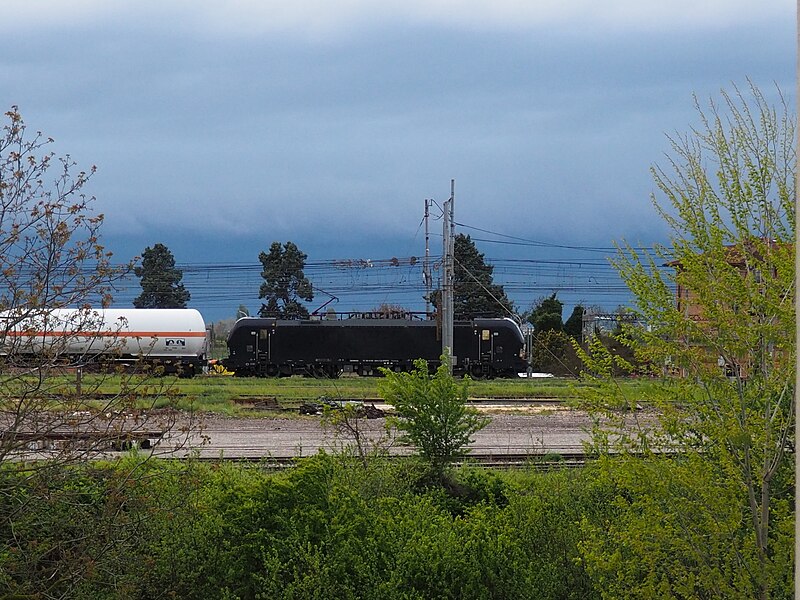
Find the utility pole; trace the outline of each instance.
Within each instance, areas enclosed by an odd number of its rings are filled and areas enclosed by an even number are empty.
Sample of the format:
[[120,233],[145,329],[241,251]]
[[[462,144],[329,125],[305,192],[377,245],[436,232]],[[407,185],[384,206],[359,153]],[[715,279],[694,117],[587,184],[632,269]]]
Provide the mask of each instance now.
[[454,178],[451,182],[451,194],[449,200],[444,203],[443,226],[443,264],[444,268],[442,298],[442,352],[451,358],[448,366],[451,374],[453,365],[456,359],[453,353],[454,291],[454,239],[455,235],[454,210]]
[[426,319],[430,318],[431,312],[430,307],[431,303],[432,287],[430,263],[429,230],[429,212],[430,200],[426,198],[425,201],[424,218],[425,234],[425,256],[423,266],[423,275],[425,286],[425,291]]

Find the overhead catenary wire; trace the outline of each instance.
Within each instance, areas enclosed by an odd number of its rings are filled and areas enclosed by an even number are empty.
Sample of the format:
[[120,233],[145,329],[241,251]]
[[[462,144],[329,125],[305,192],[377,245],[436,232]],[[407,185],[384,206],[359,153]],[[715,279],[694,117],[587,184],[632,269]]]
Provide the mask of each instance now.
[[[512,245],[529,246],[558,249],[578,250],[590,252],[602,252],[604,253],[615,252],[620,249],[616,246],[592,246],[561,244],[539,241],[501,233],[462,223],[455,223],[460,227],[473,230],[503,238],[505,240],[500,240],[477,238],[473,241],[479,241],[490,243]],[[654,251],[656,246],[631,246],[635,250]]]
[[[492,238],[472,238],[476,242],[513,250],[514,256],[493,253],[484,260],[493,267],[493,283],[502,286],[508,297],[521,309],[532,304],[541,296],[556,293],[567,306],[579,303],[584,305],[625,304],[631,300],[626,286],[609,262],[610,255],[628,250],[615,247],[546,242],[503,233],[457,221],[459,227],[483,233]],[[338,298],[337,308],[343,311],[371,310],[385,303],[422,311],[427,293],[423,270],[426,261],[430,266],[430,276],[435,280],[440,278],[443,256],[431,255],[425,259],[421,251],[420,256],[397,256],[376,259],[360,258],[337,258],[307,261],[303,271],[316,289],[322,289]],[[261,276],[263,266],[258,260],[243,262],[185,262],[174,265],[183,273],[182,283],[191,294],[190,305],[215,314],[223,310],[234,313],[241,304],[257,310],[261,303],[258,293],[263,280]],[[115,304],[125,306],[140,292],[139,280],[132,274],[115,284]],[[538,248],[548,252],[548,256],[526,256],[525,248]],[[656,247],[632,247],[634,251],[653,251]],[[442,208],[435,200],[429,199],[432,205]],[[431,231],[432,238],[441,236]],[[434,219],[442,218],[431,213]]]
[[[490,258],[485,261],[493,266],[493,282],[503,287],[510,299],[520,306],[528,305],[543,295],[557,292],[565,303],[603,304],[609,301],[622,305],[628,295],[626,286],[606,260],[593,259]],[[422,270],[423,261],[415,257],[392,257],[383,259],[332,259],[307,262],[304,272],[316,288],[325,290],[339,298],[338,306],[343,310],[368,310],[383,302],[413,307],[424,303],[425,288]],[[256,309],[260,305],[258,291],[262,281],[260,263],[227,263],[179,263],[175,265],[183,274],[182,284],[193,294],[189,305],[215,312],[224,307],[233,312],[241,303]],[[141,292],[138,279],[132,275],[115,284],[115,303],[123,305]],[[440,268],[441,256],[432,255],[432,271]]]

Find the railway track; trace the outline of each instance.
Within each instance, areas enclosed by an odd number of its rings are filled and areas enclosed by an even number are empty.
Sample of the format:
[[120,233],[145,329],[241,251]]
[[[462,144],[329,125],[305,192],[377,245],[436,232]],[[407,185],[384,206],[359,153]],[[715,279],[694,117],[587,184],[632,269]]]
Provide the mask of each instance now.
[[[63,448],[100,450],[105,454],[133,448],[150,451],[161,457],[179,459],[194,455],[202,460],[287,461],[312,455],[322,450],[334,452],[354,443],[353,431],[346,432],[324,424],[319,418],[275,417],[248,418],[205,415],[199,430],[190,423],[176,422],[171,429],[123,431],[113,436],[108,432],[64,431],[41,433],[0,432],[4,436],[14,435],[18,441],[25,441],[19,448],[33,452]],[[588,440],[588,418],[578,411],[566,410],[512,411],[493,413],[488,427],[474,434],[469,461],[490,465],[521,465],[540,461],[581,464],[583,457],[582,444]],[[387,435],[385,418],[365,418],[354,421],[363,447],[386,449],[394,455],[410,454],[412,449],[398,444],[395,431]],[[522,405],[503,402],[502,406],[514,409]]]
[[[282,398],[275,396],[261,396],[257,395],[247,396],[240,395],[231,399],[235,405],[242,409],[264,410],[279,412],[309,414],[321,413],[325,405],[334,408],[350,405],[369,407],[374,407],[383,412],[391,412],[392,407],[386,404],[382,398],[346,397],[335,397],[321,396],[314,398],[301,399],[293,398]],[[520,410],[541,407],[558,407],[566,405],[566,400],[559,398],[527,398],[513,397],[501,398],[472,398],[468,400],[468,405],[483,411],[497,411]],[[317,410],[312,409],[316,406]]]
[[[543,454],[517,453],[503,454],[470,454],[466,457],[452,462],[453,467],[475,465],[495,469],[503,469],[522,468],[540,470],[579,468],[585,465],[589,458],[581,449],[564,454],[551,453]],[[205,462],[215,462],[220,461],[256,464],[267,470],[280,470],[293,467],[306,457],[243,457],[231,458],[207,456],[201,456],[196,459]],[[391,454],[380,457],[383,460],[399,460],[408,454],[404,454]]]
[[[264,401],[292,403],[317,399],[321,397],[326,397],[337,402],[343,402],[384,403],[384,399],[380,397],[357,396],[319,395],[298,396],[274,394],[269,395],[257,394],[240,394],[231,399],[238,404],[251,401]],[[490,397],[471,397],[466,401],[470,404],[475,404],[505,402],[512,404],[519,403],[527,403],[562,404],[566,402],[565,398],[551,397],[534,397],[494,395]]]
[[[214,462],[222,461],[229,462],[257,463],[268,469],[282,469],[290,467],[322,450],[333,452],[341,451],[347,447],[348,443],[335,440],[318,448],[308,447],[304,452],[302,446],[259,448],[250,444],[240,445],[213,444],[207,447],[179,444],[175,449],[164,443],[162,431],[138,431],[113,435],[85,432],[15,433],[14,440],[24,443],[24,451],[18,458],[45,458],[62,450],[89,451],[98,458],[110,458],[133,449],[148,451],[161,458],[181,460],[190,456],[195,460]],[[466,457],[453,462],[455,466],[471,464],[492,468],[528,468],[543,469],[580,467],[586,463],[587,457],[582,447],[576,446],[556,449],[508,448],[501,449],[483,446],[473,446]],[[414,449],[404,446],[395,446],[387,449],[382,458],[395,460],[411,455]],[[284,431],[291,436],[293,431]]]

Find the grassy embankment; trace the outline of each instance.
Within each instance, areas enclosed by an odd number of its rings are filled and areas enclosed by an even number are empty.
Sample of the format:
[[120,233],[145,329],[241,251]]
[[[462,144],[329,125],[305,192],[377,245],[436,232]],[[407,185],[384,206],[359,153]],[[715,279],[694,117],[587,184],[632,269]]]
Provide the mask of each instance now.
[[[84,375],[81,388],[87,396],[103,394],[129,393],[141,397],[143,406],[162,407],[172,405],[185,410],[196,410],[234,416],[250,415],[259,416],[278,413],[285,415],[296,413],[301,404],[315,401],[324,396],[333,399],[379,401],[378,378],[343,377],[335,380],[295,377],[275,379],[245,378],[217,375],[206,375],[188,379],[168,377],[139,380],[132,377]],[[569,401],[579,397],[580,389],[589,384],[572,379],[547,379],[473,381],[470,386],[470,397],[476,400],[487,399],[541,399]],[[69,393],[75,393],[76,385],[74,376],[64,376],[53,388]],[[635,393],[651,383],[644,380],[632,380],[621,383]]]

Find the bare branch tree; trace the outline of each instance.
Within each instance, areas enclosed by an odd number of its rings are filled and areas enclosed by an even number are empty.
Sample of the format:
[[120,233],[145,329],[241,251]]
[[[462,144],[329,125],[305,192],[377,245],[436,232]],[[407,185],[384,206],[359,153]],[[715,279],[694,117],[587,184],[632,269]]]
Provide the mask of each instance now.
[[[0,528],[13,532],[15,523],[31,511],[34,496],[17,492],[21,482],[45,482],[65,472],[64,467],[136,445],[143,461],[157,451],[153,439],[170,432],[170,445],[187,441],[190,431],[177,428],[177,411],[170,410],[171,378],[155,378],[142,360],[123,369],[113,367],[84,378],[88,357],[98,355],[97,344],[112,344],[115,328],[124,328],[124,323],[104,323],[101,308],[109,306],[115,282],[129,273],[132,266],[114,266],[110,254],[99,241],[103,215],[93,211],[94,199],[83,191],[96,169],[80,170],[69,155],[58,157],[48,148],[54,141],[38,132],[31,135],[15,105],[5,114],[6,120],[0,131],[0,498],[5,509],[0,516]],[[54,568],[53,581],[79,581],[83,567],[81,562],[62,559]],[[10,549],[11,541],[0,545],[0,555]],[[105,347],[99,353],[113,357],[113,348]],[[135,469],[123,469],[128,477],[138,476]],[[37,569],[37,559],[31,556],[30,569]],[[141,341],[141,354],[146,354],[146,341]],[[36,555],[47,556],[47,548]]]

